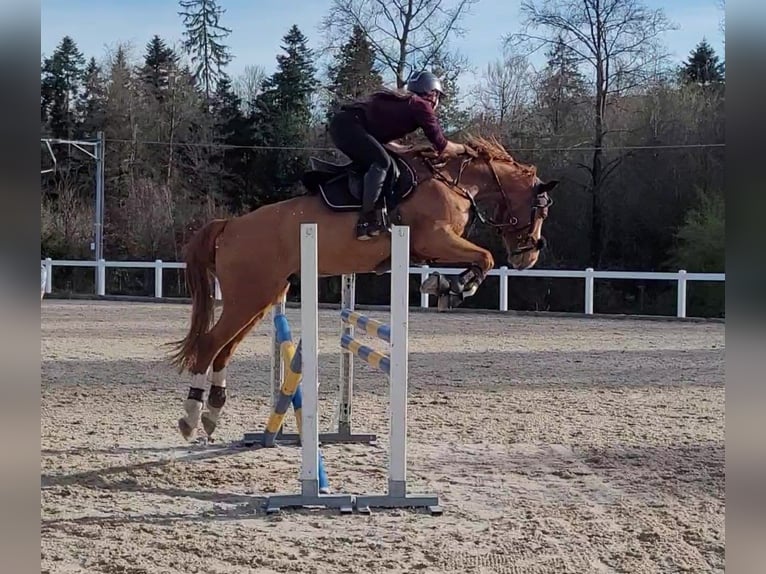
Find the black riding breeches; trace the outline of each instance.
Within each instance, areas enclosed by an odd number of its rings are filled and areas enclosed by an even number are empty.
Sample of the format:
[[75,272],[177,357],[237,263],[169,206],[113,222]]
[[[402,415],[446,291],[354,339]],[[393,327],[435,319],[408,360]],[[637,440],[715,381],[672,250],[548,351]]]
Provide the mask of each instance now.
[[353,110],[344,110],[339,112],[334,116],[329,125],[329,133],[335,145],[355,163],[359,165],[366,171],[374,165],[387,173],[390,166],[390,157],[381,144],[365,130],[361,116],[362,112],[357,112]]

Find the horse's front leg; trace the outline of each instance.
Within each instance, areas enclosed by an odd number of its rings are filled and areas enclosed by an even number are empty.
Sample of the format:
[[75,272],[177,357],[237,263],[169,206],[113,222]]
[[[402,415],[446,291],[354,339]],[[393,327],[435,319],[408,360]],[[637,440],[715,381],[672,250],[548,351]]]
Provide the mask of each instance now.
[[421,285],[421,292],[438,296],[438,307],[442,309],[456,306],[466,298],[474,295],[490,270],[494,267],[494,258],[490,252],[453,233],[448,229],[441,228],[429,232],[417,234],[413,239],[413,249],[420,257],[440,263],[463,264],[469,267],[461,273],[449,279],[436,272],[432,273]]

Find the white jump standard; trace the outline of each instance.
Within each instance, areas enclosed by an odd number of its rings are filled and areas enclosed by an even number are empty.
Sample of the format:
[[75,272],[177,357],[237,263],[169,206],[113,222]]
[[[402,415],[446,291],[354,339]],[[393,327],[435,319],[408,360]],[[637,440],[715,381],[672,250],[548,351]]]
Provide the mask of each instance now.
[[[395,225],[392,232],[391,261],[391,320],[388,326],[347,310],[342,311],[343,323],[349,327],[356,325],[368,334],[379,335],[384,340],[390,340],[390,357],[358,343],[348,329],[342,336],[344,354],[356,355],[389,374],[390,390],[390,442],[388,485],[387,492],[378,494],[350,495],[345,494],[325,495],[319,493],[318,472],[318,356],[317,225],[304,223],[301,227],[301,301],[303,380],[304,402],[303,406],[301,488],[301,494],[271,496],[267,502],[267,513],[286,507],[320,506],[341,508],[341,512],[350,510],[349,497],[359,512],[368,513],[371,508],[428,508],[432,514],[441,514],[438,496],[434,494],[411,494],[407,492],[406,469],[408,360],[409,266],[409,227]],[[342,367],[341,375],[352,370],[350,364]]]
[[379,494],[356,495],[356,509],[367,514],[371,508],[428,508],[432,514],[442,514],[438,496],[434,494],[408,494],[407,489],[407,406],[408,384],[408,333],[409,311],[409,255],[410,249],[409,226],[393,226],[391,234],[391,276],[390,323],[386,325],[344,308],[341,313],[344,322],[357,327],[367,334],[389,342],[391,351],[388,357],[378,351],[360,344],[350,335],[344,334],[341,341],[343,348],[389,375],[389,404],[390,424],[388,492]]
[[278,512],[281,508],[315,506],[340,509],[341,513],[353,513],[354,497],[349,494],[320,494],[319,455],[318,395],[318,273],[317,230],[315,224],[308,225],[304,224],[301,227],[301,334],[303,403],[302,407],[301,442],[302,455],[300,476],[301,490],[300,494],[283,494],[270,496],[266,502],[266,513]]

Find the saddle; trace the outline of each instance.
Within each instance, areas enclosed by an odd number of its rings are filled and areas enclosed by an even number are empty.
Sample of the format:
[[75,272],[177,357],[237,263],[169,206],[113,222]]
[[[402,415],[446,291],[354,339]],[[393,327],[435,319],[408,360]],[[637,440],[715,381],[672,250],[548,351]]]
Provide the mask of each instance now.
[[[310,193],[319,195],[331,210],[341,212],[360,211],[362,206],[364,168],[352,162],[342,163],[334,163],[311,156],[310,161],[310,169],[303,174],[301,180],[304,186]],[[391,159],[391,167],[384,183],[382,192],[376,206],[386,212],[390,213],[415,190],[418,184],[416,173],[403,157],[388,149],[386,151]]]

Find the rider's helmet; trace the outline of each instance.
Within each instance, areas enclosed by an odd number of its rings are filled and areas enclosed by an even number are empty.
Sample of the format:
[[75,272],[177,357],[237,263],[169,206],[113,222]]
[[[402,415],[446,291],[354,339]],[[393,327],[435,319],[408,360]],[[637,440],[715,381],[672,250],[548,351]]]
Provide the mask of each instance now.
[[432,73],[427,71],[421,71],[419,72],[415,72],[409,79],[406,86],[408,91],[421,95],[436,91],[440,96],[444,96],[442,81]]

